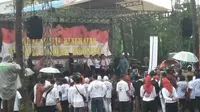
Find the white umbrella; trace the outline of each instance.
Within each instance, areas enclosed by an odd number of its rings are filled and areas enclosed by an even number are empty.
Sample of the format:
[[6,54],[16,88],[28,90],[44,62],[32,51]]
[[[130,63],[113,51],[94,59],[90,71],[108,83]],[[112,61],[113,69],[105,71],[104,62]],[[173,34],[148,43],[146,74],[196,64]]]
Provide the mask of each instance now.
[[51,67],[45,67],[47,68],[43,68],[38,72],[47,73],[61,73],[58,69]]
[[175,59],[181,61],[187,62],[191,62],[195,63],[198,62],[198,58],[192,53],[190,52],[183,51],[179,52],[172,57]]
[[25,71],[25,76],[30,76],[34,74],[36,72],[33,72],[30,68],[26,68]]

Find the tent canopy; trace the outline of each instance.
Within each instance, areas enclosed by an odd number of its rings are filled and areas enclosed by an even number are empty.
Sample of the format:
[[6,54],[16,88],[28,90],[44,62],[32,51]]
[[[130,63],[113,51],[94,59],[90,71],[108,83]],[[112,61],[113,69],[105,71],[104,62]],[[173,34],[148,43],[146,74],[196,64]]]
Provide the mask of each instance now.
[[[120,9],[124,10],[141,11],[168,11],[169,9],[156,5],[147,1],[141,0],[120,0],[119,2],[115,2],[118,0],[93,0],[89,1],[86,1],[75,5],[82,8],[89,9],[89,8],[92,9],[116,9],[116,5],[117,3],[120,7]],[[123,5],[127,4],[131,4],[132,3],[135,5],[125,6]],[[85,0],[81,0],[83,1]]]

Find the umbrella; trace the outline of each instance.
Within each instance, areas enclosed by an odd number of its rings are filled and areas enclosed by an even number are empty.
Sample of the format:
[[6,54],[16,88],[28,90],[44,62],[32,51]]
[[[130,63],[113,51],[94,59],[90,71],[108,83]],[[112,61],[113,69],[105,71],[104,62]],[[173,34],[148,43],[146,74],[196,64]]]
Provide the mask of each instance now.
[[34,74],[36,72],[33,72],[30,68],[26,68],[25,71],[25,76],[30,76]]
[[158,66],[161,70],[162,69],[172,66],[170,65],[175,65],[179,64],[179,62],[175,60],[165,60]]
[[45,67],[47,68],[43,68],[38,72],[49,73],[59,73],[61,72],[57,69],[52,67]]
[[194,63],[198,62],[198,58],[192,53],[191,52],[181,51],[182,52],[178,52],[175,56],[174,54],[173,58],[180,61],[189,62],[193,62]]

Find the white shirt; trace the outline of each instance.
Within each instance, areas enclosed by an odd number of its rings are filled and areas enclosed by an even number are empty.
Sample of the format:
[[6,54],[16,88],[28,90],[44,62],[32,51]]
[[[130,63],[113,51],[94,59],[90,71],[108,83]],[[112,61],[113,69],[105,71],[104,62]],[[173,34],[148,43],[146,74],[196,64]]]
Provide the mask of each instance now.
[[69,84],[62,84],[60,88],[61,88],[60,93],[61,91],[62,95],[61,101],[65,101],[68,100],[68,96]]
[[73,105],[73,107],[77,108],[82,107],[84,107],[84,102],[83,98],[80,94],[80,93],[86,97],[86,92],[84,86],[80,84],[76,85],[75,85],[71,87],[70,88],[68,94],[68,102]]
[[88,88],[88,93],[90,94],[90,98],[94,98],[103,97],[106,95],[106,90],[107,90],[106,86],[103,82],[98,80],[95,80],[91,82]]
[[93,61],[89,58],[87,61],[87,65],[88,67],[93,66],[94,66],[94,65]]
[[134,96],[134,94],[135,90],[132,83],[131,83],[129,91],[129,93],[133,98]]
[[113,86],[112,88],[112,83],[108,81],[104,81],[104,85],[105,84],[107,89],[106,90],[106,98],[111,98],[112,96],[112,92]]
[[190,89],[191,89],[190,95],[190,99],[195,99],[195,91],[194,80],[190,81],[189,80],[188,87]]
[[153,101],[157,95],[156,92],[154,85],[152,91],[149,95],[144,89],[144,86],[141,86],[140,91],[140,96],[141,96],[143,101],[148,101],[146,102],[151,101]]
[[173,90],[171,94],[166,88],[162,88],[162,93],[164,100],[165,98],[165,103],[174,103],[177,101],[173,101],[173,98],[178,98],[178,96],[174,87],[173,86]]
[[128,83],[123,80],[122,80],[118,82],[116,88],[117,93],[118,91],[118,97],[120,102],[125,102],[130,101],[130,99],[128,95],[127,94],[128,90],[129,91]]
[[[59,90],[58,92],[57,88],[54,87],[48,94],[47,97],[46,96],[47,92],[46,91],[43,95],[43,99],[44,98],[46,97],[46,106],[55,106],[57,102],[57,101],[59,98]],[[48,90],[47,89],[47,91],[48,91]]]
[[36,104],[36,90],[37,84],[36,84],[33,89],[34,95],[34,104]]
[[95,68],[100,68],[100,60],[96,59],[94,59],[94,64]]
[[14,105],[14,111],[19,111],[19,107],[18,109],[19,104],[19,100],[23,98],[22,97],[21,95],[17,90],[16,93]]
[[193,76],[193,80],[197,79],[196,78],[196,76]]
[[177,91],[178,98],[183,99],[185,99],[185,92],[186,94],[188,84],[187,81],[181,81],[177,82],[177,87],[176,91]]
[[195,79],[194,82],[195,95],[195,96],[200,97],[200,79]]
[[84,86],[86,93],[86,97],[88,102],[89,95],[88,90],[89,84],[84,83],[86,84],[82,85]]
[[45,80],[45,83],[44,88],[48,88],[46,87],[51,86],[51,83],[49,81]]
[[108,60],[106,59],[101,60],[101,63],[100,63],[103,68],[108,66],[109,64]]

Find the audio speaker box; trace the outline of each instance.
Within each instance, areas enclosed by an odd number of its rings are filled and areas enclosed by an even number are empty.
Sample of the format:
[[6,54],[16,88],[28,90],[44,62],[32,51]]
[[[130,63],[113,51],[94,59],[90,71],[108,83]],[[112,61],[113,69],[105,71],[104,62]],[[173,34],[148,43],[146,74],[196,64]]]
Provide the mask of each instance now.
[[42,18],[41,18],[37,16],[33,16],[27,19],[27,37],[29,37],[31,39],[42,39],[43,33],[43,25]]
[[193,29],[191,28],[193,27],[192,23],[192,19],[189,17],[184,18],[181,22],[182,34],[183,37],[190,37],[192,34]]

